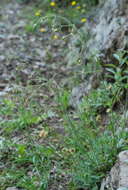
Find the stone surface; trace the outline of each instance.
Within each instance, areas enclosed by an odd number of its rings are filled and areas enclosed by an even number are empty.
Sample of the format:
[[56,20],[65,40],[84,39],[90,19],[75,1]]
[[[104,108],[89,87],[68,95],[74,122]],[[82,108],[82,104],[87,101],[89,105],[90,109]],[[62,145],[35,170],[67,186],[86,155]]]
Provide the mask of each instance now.
[[88,95],[88,94],[91,89],[91,84],[89,84],[85,82],[85,83],[82,84],[73,88],[71,94],[70,101],[69,102],[70,106],[73,106],[71,107],[76,108],[80,103],[83,97],[83,96]]
[[119,49],[123,50],[128,48],[128,1],[126,0],[109,0],[105,1],[101,1],[100,5],[89,14],[91,15],[87,15],[87,22],[82,29],[86,44],[82,47],[78,44],[80,43],[80,44],[84,42],[79,33],[72,38],[72,42],[70,46],[70,50],[74,52],[70,52],[67,59],[69,60],[72,53],[74,55],[73,60],[70,61],[74,61],[77,57],[79,53],[81,48],[82,48],[83,56],[83,60],[87,63],[90,58],[91,57],[97,54],[98,54],[104,64],[109,63],[112,61],[113,57],[113,53]]
[[94,89],[98,88],[98,87],[100,84],[100,79],[98,75],[96,74],[92,75],[89,79],[90,80],[87,80],[83,83],[78,86],[73,88],[71,94],[71,96],[69,102],[70,106],[74,108],[77,108],[82,100],[83,97],[88,95],[91,90]]
[[122,151],[118,156],[118,160],[117,162],[111,170],[110,173],[106,179],[104,179],[101,185],[101,189],[99,190],[123,190],[128,189],[128,151]]
[[61,83],[60,79],[63,81],[68,76],[64,74],[69,71],[67,70],[62,71],[61,69],[62,65],[65,69],[67,64],[65,60],[65,56],[63,50],[67,45],[68,42],[65,41],[60,38],[56,40],[51,39],[51,33],[48,26],[46,25],[47,32],[41,34],[40,32],[31,34],[25,30],[27,22],[27,18],[23,16],[26,12],[30,13],[33,8],[31,6],[23,4],[22,5],[18,3],[20,1],[12,0],[13,1],[5,0],[1,0],[0,3],[1,7],[0,8],[0,13],[1,17],[0,24],[0,98],[3,98],[7,93],[7,84],[9,88],[16,85],[21,85],[25,88],[28,84],[31,85],[40,85],[53,78]]
[[[128,49],[128,0],[100,0],[100,4],[97,8],[93,9],[89,16],[88,14],[87,17],[87,23],[83,26],[82,30],[82,34],[80,36],[79,32],[73,37],[71,42],[69,45],[70,51],[68,55],[67,56],[67,60],[71,66],[76,60],[78,60],[82,53],[83,54],[83,58],[82,58],[85,63],[85,64],[92,63],[92,58],[94,58],[96,54],[99,60],[100,59],[103,66],[103,73],[104,71],[104,67],[106,67],[106,64],[115,62],[116,61],[113,55],[117,50],[124,50]],[[94,79],[90,84],[90,79],[74,89],[73,89],[71,98],[73,100],[69,102],[75,102],[75,104],[78,104],[82,98],[81,97],[89,93],[88,87],[90,89],[92,88],[87,86],[92,86],[94,82]],[[80,37],[84,35],[85,40],[84,40]],[[95,61],[94,59],[94,63],[95,65]]]
[[85,33],[87,29],[90,36],[90,40],[88,40],[85,47],[85,52],[84,57],[87,61],[92,55],[92,53],[94,54],[98,53],[103,63],[111,63],[111,62],[113,58],[113,53],[119,49],[125,50],[124,49],[128,48],[128,1],[126,0],[106,0],[104,4],[99,6],[92,15],[93,22],[90,22],[90,19],[86,25],[85,23]]
[[5,190],[18,190],[18,188],[14,187],[9,187]]

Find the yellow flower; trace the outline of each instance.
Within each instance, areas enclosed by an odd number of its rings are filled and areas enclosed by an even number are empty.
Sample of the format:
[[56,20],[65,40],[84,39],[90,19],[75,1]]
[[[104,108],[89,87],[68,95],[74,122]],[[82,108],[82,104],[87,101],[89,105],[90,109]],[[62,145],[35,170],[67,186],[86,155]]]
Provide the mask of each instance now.
[[40,28],[40,32],[46,32],[46,29],[44,28]]
[[53,38],[55,40],[56,40],[60,37],[58,35],[54,35]]
[[82,8],[79,6],[76,7],[77,11],[78,10]]
[[88,20],[86,18],[82,18],[81,21],[83,23],[84,23]]
[[38,10],[35,14],[35,16],[41,16],[41,10]]
[[53,7],[57,5],[56,4],[55,2],[51,2],[50,5],[51,6]]
[[72,1],[71,4],[73,6],[75,6],[77,4],[76,1]]

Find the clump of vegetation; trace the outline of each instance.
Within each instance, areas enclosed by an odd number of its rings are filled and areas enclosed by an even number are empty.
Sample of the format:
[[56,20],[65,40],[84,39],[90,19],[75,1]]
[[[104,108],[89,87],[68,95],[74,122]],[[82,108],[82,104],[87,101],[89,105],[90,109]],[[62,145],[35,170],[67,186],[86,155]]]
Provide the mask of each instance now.
[[30,31],[38,29],[41,32],[45,32],[43,31],[45,30],[41,29],[43,24],[45,23],[50,24],[50,26],[54,27],[55,30],[64,29],[62,30],[67,30],[67,28],[71,31],[70,29],[74,26],[80,27],[83,24],[88,21],[87,20],[86,15],[90,8],[95,5],[99,3],[98,2],[97,0],[87,1],[89,0],[83,1],[84,0],[78,1],[68,1],[70,0],[64,1],[58,0],[52,1],[47,0],[43,1],[39,1],[37,4],[36,3],[37,7],[34,11],[35,13],[35,17],[34,18],[34,13],[32,17],[31,18],[33,27],[29,25],[27,28]]
[[[107,65],[108,76],[100,83],[99,88],[92,90],[89,95],[84,97],[77,110],[71,110],[69,105],[70,93],[71,90],[68,85],[59,85],[60,80],[53,81],[54,77],[47,82],[47,79],[43,78],[40,72],[40,81],[39,85],[32,85],[31,81],[27,83],[25,87],[26,91],[18,90],[7,97],[3,98],[0,104],[0,133],[4,136],[0,138],[0,160],[2,164],[0,168],[0,189],[4,190],[8,187],[13,186],[27,190],[46,190],[60,187],[66,190],[76,190],[80,189],[99,190],[101,181],[106,175],[115,162],[118,153],[122,150],[128,149],[128,143],[127,138],[128,132],[124,130],[126,119],[122,117],[121,113],[126,109],[122,101],[122,97],[127,99],[128,84],[127,67],[127,51],[117,53],[114,55],[118,62],[118,66],[113,64]],[[77,27],[87,21],[86,14],[90,7],[99,4],[97,0],[64,1],[58,0],[53,1],[48,0],[38,2],[33,10],[32,23],[25,28],[30,32],[34,32],[38,34],[47,33],[47,27],[53,33],[52,37],[53,41],[57,41],[59,37],[58,31],[62,31],[65,36],[74,35],[77,31]],[[96,70],[97,65],[91,69],[91,62],[89,65],[83,66],[89,75],[95,72],[100,72]],[[79,29],[79,34],[82,39],[78,41],[78,45],[82,46],[86,38]],[[55,122],[59,125],[63,126],[61,133],[55,132],[58,130],[52,126]],[[46,56],[52,66],[52,52],[48,50]],[[80,54],[77,54],[76,64],[80,65]],[[120,103],[123,109],[117,111],[115,107]],[[19,0],[25,3],[29,2],[25,0]],[[65,51],[69,51],[64,49],[63,53],[65,56]],[[109,81],[108,78],[112,78],[112,82]],[[119,126],[121,130],[119,134],[118,130]],[[42,91],[47,94],[41,95]]]
[[[127,139],[127,132],[124,130],[125,126],[125,119],[123,119],[119,111],[118,113],[114,107],[115,103],[121,104],[122,108],[123,104],[120,99],[123,94],[123,92],[128,90],[127,84],[128,76],[121,75],[122,70],[121,67],[122,62],[119,58],[119,63],[120,73],[117,67],[114,73],[110,68],[108,71],[112,71],[114,80],[115,80],[113,84],[104,80],[101,84],[99,88],[92,91],[89,96],[85,96],[83,100],[79,106],[78,110],[73,113],[68,112],[67,109],[68,107],[69,93],[63,92],[59,97],[59,102],[63,111],[62,115],[64,119],[65,123],[65,128],[68,134],[65,139],[65,143],[67,147],[67,152],[71,151],[71,155],[68,153],[67,159],[70,166],[69,170],[72,177],[71,176],[70,188],[72,187],[94,189],[99,189],[101,180],[111,168],[114,164],[117,156],[120,151],[128,148]],[[119,126],[122,129],[120,133],[118,133]],[[104,124],[104,120],[108,120],[106,124]],[[113,55],[118,58],[119,54]],[[125,96],[125,102],[127,98]],[[113,65],[114,69],[116,67]],[[117,117],[119,119],[117,122]],[[123,63],[125,59],[124,57]],[[124,83],[124,79],[126,80]]]

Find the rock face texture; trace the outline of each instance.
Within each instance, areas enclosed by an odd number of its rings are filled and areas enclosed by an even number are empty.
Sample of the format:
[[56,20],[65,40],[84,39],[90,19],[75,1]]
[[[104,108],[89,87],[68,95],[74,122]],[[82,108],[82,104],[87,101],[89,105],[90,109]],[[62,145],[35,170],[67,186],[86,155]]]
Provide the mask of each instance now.
[[[103,69],[106,64],[115,62],[116,61],[114,57],[113,58],[113,53],[117,52],[117,50],[127,50],[128,48],[128,0],[101,0],[100,5],[93,10],[91,14],[86,17],[88,17],[87,22],[83,28],[82,29],[83,32],[86,37],[87,34],[86,43],[82,42],[81,36],[79,34],[73,37],[72,43],[70,47],[74,52],[72,52],[73,56],[72,60],[70,59],[71,55],[69,53],[69,60],[74,61],[74,59],[78,59],[80,52],[82,48],[83,61],[87,64],[91,58],[92,59],[96,54],[98,56],[103,66]],[[83,88],[87,88],[87,85],[83,85],[83,86],[82,90],[78,92],[82,95],[75,96],[75,101],[79,103],[79,97],[86,95],[85,90]],[[81,43],[85,45],[81,47]],[[80,46],[79,44],[78,42],[80,42]],[[74,89],[73,92],[74,94]]]
[[97,54],[98,52],[101,57],[103,62],[108,63],[112,62],[112,55],[116,50],[121,49],[123,50],[128,48],[128,1],[126,0],[107,0],[102,7],[99,8],[99,12],[97,17],[96,15],[96,22],[95,27],[90,28],[91,37],[87,44],[85,56],[88,60],[88,58],[92,53],[90,52],[96,52]]
[[18,188],[14,187],[9,187],[5,190],[18,190]]
[[112,62],[112,54],[119,49],[128,49],[128,0],[109,0],[105,1],[101,1],[101,3],[98,8],[95,9],[89,17],[87,24],[83,27],[86,32],[90,34],[90,40],[88,40],[85,46],[85,53],[83,58],[88,59],[92,56],[92,52],[94,55],[94,52],[99,54],[101,57],[103,62],[108,63]]
[[103,181],[101,187],[101,189],[99,190],[128,190],[128,151],[125,151],[121,152],[118,156],[118,160],[114,167],[112,168],[108,177],[104,180]]
[[[102,56],[102,61],[107,62],[111,62],[112,54],[119,49],[128,49],[128,0],[100,0],[100,5],[91,12],[90,15],[87,15],[87,22],[84,26],[82,31],[86,34],[84,35],[88,34],[86,41],[87,39],[87,41],[83,49],[84,53],[85,52],[83,57],[87,60],[88,59],[93,55],[98,53],[98,54]],[[80,50],[76,41],[78,41],[78,40],[81,36],[77,35],[79,36],[74,36],[74,40],[72,40],[72,46],[76,47],[75,51],[75,55]]]
[[89,80],[87,80],[83,83],[78,86],[74,87],[72,90],[72,91],[69,103],[72,106],[70,107],[77,108],[78,108],[78,107],[82,100],[83,96],[87,96],[92,89],[94,89],[98,88],[98,87],[100,84],[100,77],[97,75],[92,75]]

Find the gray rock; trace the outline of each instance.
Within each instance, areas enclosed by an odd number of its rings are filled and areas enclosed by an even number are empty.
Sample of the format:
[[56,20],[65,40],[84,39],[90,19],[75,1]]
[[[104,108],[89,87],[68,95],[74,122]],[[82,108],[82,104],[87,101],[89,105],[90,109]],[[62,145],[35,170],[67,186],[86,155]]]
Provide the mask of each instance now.
[[18,188],[14,187],[9,187],[5,190],[18,190]]
[[25,27],[26,23],[22,20],[18,21],[20,22],[13,28],[17,30],[22,29]]
[[10,34],[8,37],[9,40],[20,40],[22,38],[18,35],[16,35]]
[[128,188],[128,151],[122,151],[118,156],[118,160],[117,162],[111,170],[110,173],[106,179],[104,179],[101,185],[101,189],[99,190],[111,190],[115,189],[120,190],[127,190]]
[[0,93],[0,99],[6,95],[7,93],[3,91],[1,92]]
[[0,56],[0,63],[4,62],[6,60],[5,56],[1,55]]
[[[76,58],[79,53],[81,48],[82,48],[83,56],[83,60],[87,61],[95,55],[98,54],[103,63],[110,63],[113,59],[113,53],[119,49],[125,50],[124,49],[128,48],[128,16],[127,18],[128,12],[128,1],[126,0],[101,0],[100,6],[96,8],[89,14],[91,15],[87,15],[87,22],[82,29],[83,33],[84,38],[85,36],[85,41],[83,41],[83,40],[79,34],[79,33],[72,38],[72,42],[70,46],[71,51],[70,51],[67,59],[72,61],[70,57],[71,57],[71,54],[74,55],[73,59]],[[78,44],[78,42],[82,43],[84,47],[80,47],[82,46]]]
[[78,107],[78,105],[79,105],[81,101],[84,96],[88,95],[88,94],[91,89],[91,85],[85,82],[86,83],[81,84],[78,86],[73,88],[71,94],[71,96],[69,102],[70,106],[72,106],[74,108]]
[[[81,32],[79,32],[73,37],[69,47],[70,51],[68,55],[67,56],[67,60],[70,66],[71,64],[77,61],[82,52],[83,54],[83,61],[87,64],[91,57],[91,61],[94,56],[97,55],[99,60],[100,59],[104,69],[108,63],[112,63],[116,59],[113,57],[113,53],[120,49],[125,50],[128,46],[128,0],[100,0],[101,4],[96,8],[92,11],[90,15],[87,15],[87,20],[88,20],[84,27],[79,30],[82,30],[82,34],[80,35]],[[75,104],[79,104],[79,103],[82,98],[81,97],[85,95],[83,94],[88,94],[95,80],[93,80],[91,85],[89,81],[84,83],[72,90],[71,101],[72,105]],[[84,36],[85,40],[81,38]],[[88,85],[89,82],[89,87]]]
[[4,34],[0,34],[0,43],[4,42],[6,40],[6,36]]
[[5,83],[9,82],[9,76],[6,74],[2,74],[4,75],[0,75],[0,83]]
[[78,86],[73,88],[71,94],[70,100],[69,101],[69,105],[74,108],[77,108],[81,102],[84,96],[87,96],[92,89],[96,89],[100,84],[100,79],[99,81],[100,77],[96,74],[92,75],[89,79],[90,80],[87,80],[83,83]]
[[128,30],[128,16],[127,18],[128,10],[128,4],[127,0],[116,0],[110,1],[112,0],[107,0],[102,8],[100,8],[98,17],[97,18],[97,22],[93,28],[90,28],[91,35],[92,35],[90,39],[87,43],[85,55],[86,59],[88,59],[91,55],[92,57],[92,52],[95,53],[93,52],[99,53],[99,55],[104,63],[110,63],[112,60],[113,54],[116,50],[121,49],[125,49],[128,45],[128,34],[127,36]]
[[122,120],[124,120],[128,121],[128,111],[125,111],[123,115],[122,116]]
[[0,83],[0,90],[1,90],[5,89],[6,85],[7,84],[2,83],[1,85]]

